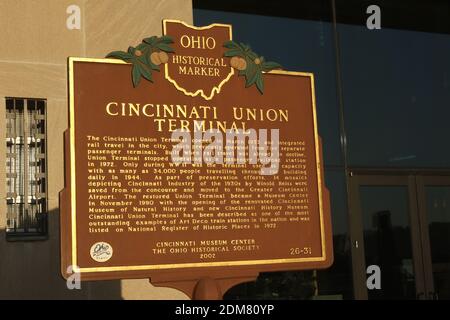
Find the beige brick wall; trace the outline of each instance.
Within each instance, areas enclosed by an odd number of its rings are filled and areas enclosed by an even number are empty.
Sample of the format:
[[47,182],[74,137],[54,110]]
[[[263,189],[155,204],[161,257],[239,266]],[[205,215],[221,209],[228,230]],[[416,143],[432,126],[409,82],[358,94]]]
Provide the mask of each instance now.
[[[68,56],[75,56],[101,58],[112,50],[125,50],[130,45],[137,45],[144,37],[162,34],[162,18],[179,19],[192,24],[192,5],[190,0],[0,0],[0,99],[0,137],[5,137],[5,97],[47,98],[47,146],[48,170],[49,240],[37,242],[6,242],[4,231],[6,223],[6,185],[5,181],[6,143],[0,143],[0,298],[64,298],[159,299],[185,299],[186,295],[176,290],[167,288],[156,288],[150,285],[147,279],[82,283],[82,290],[67,291],[65,283],[59,272],[59,227],[58,194],[63,187],[63,150],[62,135],[67,126],[67,87],[66,62]],[[66,10],[69,5],[78,5],[81,10],[81,30],[67,30],[66,25],[67,15]]]

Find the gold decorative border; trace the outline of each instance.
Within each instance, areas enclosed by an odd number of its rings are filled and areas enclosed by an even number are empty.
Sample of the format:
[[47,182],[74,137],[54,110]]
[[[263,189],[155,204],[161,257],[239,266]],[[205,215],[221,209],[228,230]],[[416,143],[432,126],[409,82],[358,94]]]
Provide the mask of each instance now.
[[70,160],[71,166],[70,170],[71,192],[71,236],[72,260],[73,270],[77,272],[78,267],[77,260],[77,247],[76,216],[76,176],[75,153],[76,150],[75,145],[75,121],[74,98],[74,69],[73,71],[74,62],[108,63],[113,64],[127,64],[126,62],[116,59],[102,59],[82,58],[68,57],[68,71],[69,75],[68,79],[69,83],[69,114],[70,152]]
[[[231,70],[226,78],[220,82],[219,86],[214,86],[211,91],[210,95],[206,95],[203,89],[200,89],[194,92],[188,91],[179,85],[175,80],[171,78],[169,74],[168,63],[165,63],[165,78],[174,85],[176,89],[184,93],[185,95],[193,97],[200,95],[206,100],[211,100],[216,93],[220,93],[222,87],[234,74],[234,70],[230,65],[230,70]],[[175,23],[179,23],[191,29],[198,30],[203,30],[210,29],[216,26],[224,27],[228,27],[229,29],[230,40],[232,40],[232,25],[226,24],[214,23],[207,26],[199,27],[193,26],[179,20],[163,19],[163,31],[164,35],[167,35],[167,30],[166,23],[169,22]]]
[[81,58],[70,57],[68,61],[69,85],[70,152],[71,168],[70,172],[71,190],[71,249],[72,263],[74,271],[82,273],[103,272],[131,271],[146,270],[173,269],[181,268],[202,267],[229,266],[243,266],[273,264],[281,264],[303,262],[316,262],[325,261],[327,256],[326,247],[322,191],[322,182],[320,156],[320,149],[317,120],[314,79],[313,73],[296,72],[279,70],[273,70],[267,73],[274,74],[308,77],[310,77],[312,101],[315,149],[317,181],[319,208],[319,213],[321,236],[321,243],[322,255],[317,257],[272,259],[249,260],[210,262],[187,263],[171,264],[149,265],[125,266],[101,267],[94,267],[82,268],[78,267],[77,260],[76,209],[76,188],[75,141],[74,77],[74,62],[100,63],[117,64],[128,64],[120,60],[112,59],[103,59]]

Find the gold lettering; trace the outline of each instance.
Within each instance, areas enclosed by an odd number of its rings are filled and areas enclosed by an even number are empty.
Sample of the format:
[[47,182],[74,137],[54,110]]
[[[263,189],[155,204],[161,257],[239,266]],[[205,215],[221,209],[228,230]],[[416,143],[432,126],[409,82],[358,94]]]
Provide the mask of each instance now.
[[137,116],[139,116],[139,108],[140,104],[139,103],[135,105],[131,103],[128,104],[129,108],[129,116],[132,116],[133,114],[133,113]]
[[180,39],[180,43],[183,48],[191,47],[190,46],[190,40],[188,36],[187,35],[183,35]]
[[147,114],[147,108],[149,107],[153,108],[154,107],[153,104],[145,104],[142,108],[142,112],[145,116],[149,117],[153,117],[154,115],[153,113],[149,114],[148,112]]
[[109,115],[114,116],[120,115],[119,114],[119,112],[113,113],[110,108],[112,107],[110,106],[116,106],[117,108],[118,104],[115,102],[111,102],[106,105],[106,111]]

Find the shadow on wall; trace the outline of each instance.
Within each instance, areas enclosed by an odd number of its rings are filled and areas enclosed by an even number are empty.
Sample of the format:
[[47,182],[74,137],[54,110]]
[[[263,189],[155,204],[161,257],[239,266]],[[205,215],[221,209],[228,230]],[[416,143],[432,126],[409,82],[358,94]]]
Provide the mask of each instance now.
[[61,276],[60,269],[60,261],[59,210],[51,210],[48,214],[48,229],[49,231],[48,240],[42,241],[22,241],[10,242],[6,241],[6,233],[4,229],[0,229],[0,299],[115,299],[122,299],[121,292],[121,284],[120,280],[91,282],[81,282],[81,290],[68,290],[65,279]]

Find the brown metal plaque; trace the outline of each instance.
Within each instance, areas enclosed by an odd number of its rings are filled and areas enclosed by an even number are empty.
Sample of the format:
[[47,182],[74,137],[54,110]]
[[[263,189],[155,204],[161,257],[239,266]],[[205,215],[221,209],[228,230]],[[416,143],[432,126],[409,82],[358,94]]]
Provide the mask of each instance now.
[[[331,265],[333,258],[328,190],[324,186],[320,139],[317,130],[316,111],[313,74],[276,70],[263,73],[264,93],[255,86],[246,86],[246,79],[230,66],[230,57],[225,56],[222,44],[231,39],[231,26],[219,25],[197,28],[176,21],[164,21],[164,32],[173,38],[174,52],[169,52],[167,63],[152,75],[152,82],[143,79],[137,87],[131,82],[132,64],[112,59],[69,58],[69,129],[66,135],[66,186],[61,195],[61,227],[62,273],[68,278],[67,267],[73,265],[84,280],[127,278],[153,278],[159,282],[188,281],[203,278],[249,278],[261,271],[298,270],[325,268]],[[211,128],[223,132],[227,129],[279,129],[279,170],[275,175],[260,175],[258,164],[173,164],[170,153],[175,144],[170,137],[174,130],[184,128],[193,134],[199,123],[204,131]],[[203,68],[189,75],[187,69],[196,67]],[[207,66],[200,62],[211,61]]]

